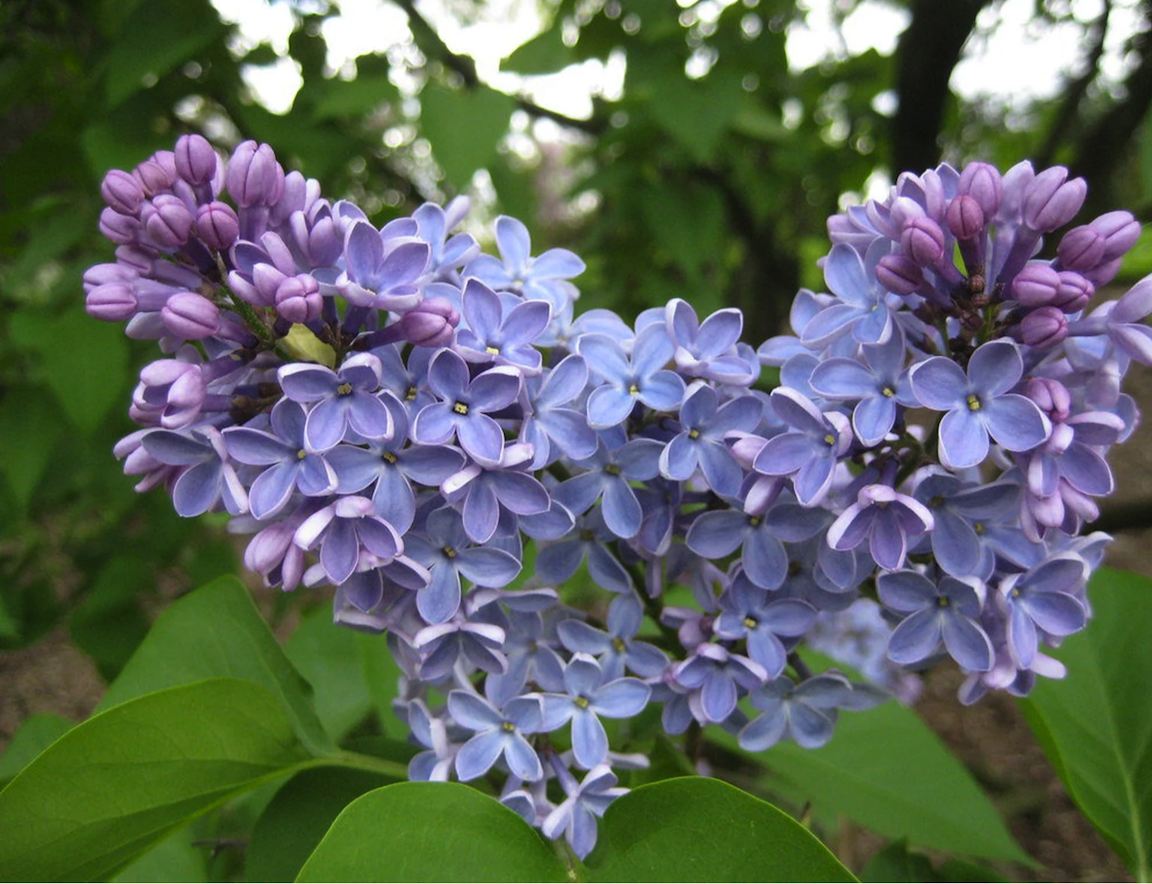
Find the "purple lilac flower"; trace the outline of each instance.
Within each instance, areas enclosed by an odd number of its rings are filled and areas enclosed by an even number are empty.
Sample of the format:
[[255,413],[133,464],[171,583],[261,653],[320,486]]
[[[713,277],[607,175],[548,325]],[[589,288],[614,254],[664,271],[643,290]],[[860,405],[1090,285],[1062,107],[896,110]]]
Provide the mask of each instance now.
[[696,647],[692,654],[674,669],[674,678],[679,685],[694,692],[703,721],[713,723],[723,722],[735,711],[740,689],[751,690],[768,681],[768,673],[758,662],[731,652],[719,644],[704,642]]
[[460,515],[450,507],[443,507],[430,514],[425,524],[423,536],[410,534],[406,541],[408,554],[431,571],[431,583],[417,595],[417,605],[421,615],[430,624],[446,622],[456,615],[461,599],[461,575],[478,585],[497,588],[505,586],[520,573],[521,563],[516,557],[500,549],[472,546]]
[[1056,636],[1066,636],[1083,628],[1088,616],[1082,602],[1073,594],[1080,591],[1086,581],[1087,567],[1083,559],[1074,555],[1061,555],[1046,561],[1025,573],[1006,576],[1000,585],[998,597],[1008,616],[1007,641],[1014,661],[1022,669],[1028,669],[1036,656],[1041,632]]
[[390,438],[365,441],[365,448],[347,444],[338,445],[327,453],[327,460],[336,475],[340,493],[357,493],[374,484],[372,497],[377,513],[403,534],[407,532],[414,519],[416,504],[411,482],[428,487],[436,487],[451,475],[464,467],[466,458],[457,448],[448,445],[428,446],[408,444],[409,417],[403,405],[391,392],[384,392],[380,397],[391,413],[394,431]]
[[913,497],[896,492],[891,486],[884,484],[871,484],[860,489],[856,501],[845,510],[828,529],[828,544],[834,549],[844,551],[854,549],[867,539],[869,551],[879,565],[888,570],[897,570],[903,565],[909,546],[909,540],[933,530],[934,522],[931,512]]
[[534,781],[543,778],[543,770],[538,755],[524,736],[541,730],[542,715],[540,698],[528,696],[513,698],[500,711],[483,698],[470,692],[457,690],[448,694],[448,708],[456,723],[476,733],[457,752],[455,762],[457,774],[462,781],[472,780],[485,774],[502,755],[512,774],[522,780]]
[[752,466],[755,471],[770,476],[792,476],[797,500],[804,506],[815,506],[822,501],[830,489],[837,462],[848,450],[852,442],[852,432],[847,419],[837,412],[820,412],[813,403],[801,394],[788,388],[778,388],[771,393],[771,405],[774,413],[792,429],[768,440],[756,456]]
[[687,481],[700,468],[709,487],[721,496],[737,495],[744,473],[725,443],[728,433],[753,431],[761,420],[762,408],[761,401],[752,396],[739,396],[720,405],[715,389],[706,385],[701,385],[689,390],[680,406],[680,432],[670,440],[660,456],[660,472],[666,478],[681,482]]
[[1020,487],[1013,482],[998,482],[986,485],[967,484],[952,475],[933,475],[925,479],[916,489],[915,496],[933,515],[934,526],[930,535],[932,551],[939,566],[954,577],[977,576],[987,580],[995,565],[995,555],[999,554],[1020,565],[1028,564],[1031,547],[1018,529],[1014,531],[1006,522],[1019,506]]
[[496,532],[502,518],[510,518],[513,534],[516,529],[515,516],[528,516],[546,513],[550,508],[549,495],[543,484],[525,470],[532,458],[530,447],[521,443],[510,443],[502,449],[502,458],[490,467],[479,463],[471,464],[444,480],[440,487],[445,500],[460,509],[465,533],[477,543],[487,543]]
[[337,372],[320,365],[297,363],[280,367],[277,377],[288,399],[301,403],[314,403],[305,422],[304,437],[309,449],[315,452],[325,452],[342,441],[350,429],[364,438],[376,439],[392,435],[392,417],[383,401],[374,394],[380,388],[381,364],[377,357],[367,352],[350,356]]
[[567,797],[542,821],[541,830],[547,838],[556,839],[563,833],[577,856],[583,859],[592,851],[597,839],[597,817],[603,816],[609,804],[629,790],[616,786],[617,778],[606,763],[593,767],[579,784],[572,775],[562,768],[557,768],[557,776]]
[[295,533],[294,542],[306,551],[320,545],[320,562],[329,580],[336,586],[346,581],[356,569],[363,549],[383,561],[389,561],[404,552],[404,544],[395,528],[377,514],[371,500],[357,496],[346,496],[339,499],[306,518]]
[[773,598],[773,594],[757,586],[742,573],[738,573],[720,598],[722,611],[715,621],[714,628],[717,636],[730,640],[745,639],[749,657],[764,668],[770,678],[776,678],[782,673],[787,661],[787,651],[781,638],[794,639],[804,634],[815,621],[817,611],[813,606],[803,601]]
[[754,369],[755,363],[750,363],[735,351],[743,326],[743,316],[739,310],[732,308],[717,311],[700,323],[692,306],[686,301],[677,298],[670,301],[666,308],[666,326],[675,348],[673,357],[678,370],[689,377],[703,377],[721,384],[748,385],[754,381],[757,373]]
[[983,345],[974,352],[970,360],[967,374],[954,362],[944,357],[932,357],[914,366],[910,374],[913,393],[921,404],[933,410],[946,412],[939,427],[939,452],[941,462],[950,469],[962,469],[980,464],[987,456],[990,436],[1003,447],[1011,451],[1025,451],[1042,443],[1049,435],[1051,424],[1030,399],[1008,392],[1016,386],[1023,373],[1023,362],[1016,346],[1009,341],[997,340]]
[[424,702],[418,699],[408,703],[407,719],[413,738],[426,749],[414,756],[408,765],[408,779],[414,781],[448,781],[460,746],[450,741],[447,728],[443,720],[432,716]]
[[415,306],[421,298],[416,282],[427,269],[431,255],[431,248],[427,243],[399,237],[391,239],[365,221],[355,221],[346,234],[344,254],[347,268],[346,277],[336,283],[342,294],[355,307],[405,312]]
[[888,651],[889,657],[896,662],[905,665],[915,664],[933,655],[942,641],[949,654],[966,670],[985,672],[993,667],[993,645],[979,623],[984,591],[984,584],[973,577],[963,581],[946,575],[936,584],[920,573],[910,571],[882,574],[876,581],[880,600],[889,608],[905,615],[890,637]]
[[527,299],[547,301],[557,308],[565,299],[564,291],[559,282],[582,274],[585,268],[584,262],[570,250],[556,248],[548,250],[535,258],[531,257],[530,235],[522,222],[507,216],[500,216],[496,223],[496,242],[502,261],[490,256],[482,255],[470,261],[464,272],[465,276],[475,276],[493,289],[511,291],[521,294]]
[[303,406],[289,399],[283,399],[272,409],[270,423],[272,432],[244,427],[227,428],[223,433],[226,446],[232,457],[241,463],[269,467],[253,480],[249,489],[249,508],[254,518],[264,520],[275,515],[288,503],[295,488],[306,496],[321,497],[336,490],[337,476],[333,468],[322,455],[308,451],[304,438],[306,417]]
[[479,280],[474,278],[467,281],[462,294],[463,315],[469,326],[457,332],[457,347],[461,355],[470,362],[491,363],[514,366],[526,374],[539,373],[542,363],[542,355],[532,344],[542,333],[551,319],[551,307],[544,301],[517,301],[511,296],[506,296],[511,304]]
[[807,679],[798,685],[785,675],[751,690],[749,700],[761,713],[742,728],[738,737],[741,747],[748,751],[763,751],[788,736],[803,748],[819,748],[831,739],[837,710],[847,703],[852,692],[852,685],[844,676],[834,672],[828,672]]
[[558,627],[558,635],[565,648],[572,652],[595,656],[602,669],[605,681],[609,682],[622,677],[626,669],[643,678],[655,678],[662,674],[669,664],[668,656],[656,646],[635,639],[643,622],[643,606],[634,593],[626,593],[615,598],[609,608],[606,631],[595,628],[581,620],[571,619],[561,622]]
[[175,510],[181,517],[191,517],[203,514],[222,502],[227,511],[235,515],[247,510],[247,494],[231,463],[222,434],[215,427],[204,425],[182,433],[165,430],[154,430],[141,437],[141,445],[148,454],[160,463],[183,468],[172,483],[171,492]]
[[895,326],[887,295],[876,280],[875,265],[887,250],[883,244],[869,250],[864,261],[856,251],[845,245],[834,245],[824,264],[825,279],[831,291],[840,301],[818,312],[804,327],[801,337],[805,345],[811,348],[824,347],[850,332],[857,342],[874,344],[887,342]]
[[522,440],[534,446],[533,469],[542,469],[563,455],[576,461],[592,457],[598,445],[597,433],[588,425],[585,414],[573,408],[562,407],[579,399],[588,383],[588,369],[583,357],[571,353],[543,375],[543,379],[527,378],[525,386],[531,413],[526,414],[522,428]]
[[679,375],[664,368],[674,354],[674,346],[662,325],[652,324],[637,335],[630,359],[617,341],[603,334],[587,334],[578,339],[578,348],[592,372],[602,379],[603,384],[595,388],[589,396],[587,406],[588,424],[596,429],[605,429],[621,425],[639,402],[657,411],[673,411],[680,405],[686,387]]
[[612,450],[602,441],[596,455],[580,464],[588,470],[564,481],[553,492],[554,498],[576,515],[584,514],[598,500],[602,499],[601,510],[606,526],[618,537],[626,539],[633,537],[640,530],[643,513],[630,482],[652,479],[658,474],[658,459],[663,447],[653,439],[634,439]]
[[427,382],[440,401],[426,406],[417,415],[413,425],[413,437],[417,442],[430,445],[444,444],[456,437],[464,451],[479,464],[494,466],[500,463],[504,447],[504,434],[499,424],[489,415],[506,407],[516,400],[520,390],[521,379],[516,369],[509,366],[499,366],[488,370],[470,380],[466,361],[452,350],[445,349],[438,352],[429,365]]
[[450,673],[460,659],[465,660],[474,667],[489,673],[502,673],[508,670],[508,662],[502,650],[505,638],[505,630],[491,624],[470,622],[458,612],[450,622],[430,625],[421,629],[413,636],[412,643],[422,658],[419,668],[420,678],[430,682],[437,681]]
[[578,518],[575,529],[551,543],[541,546],[537,554],[536,567],[538,576],[549,584],[561,585],[571,578],[586,559],[589,574],[597,586],[614,593],[628,593],[632,587],[632,579],[617,557],[606,546],[618,537],[606,526],[601,508],[597,508]]
[[649,686],[635,678],[625,677],[607,681],[599,663],[588,654],[575,653],[563,672],[565,693],[543,693],[544,713],[544,730],[550,732],[571,721],[573,751],[578,764],[588,770],[606,761],[608,750],[608,738],[599,717],[616,718],[629,718],[637,714],[647,705],[651,692]]

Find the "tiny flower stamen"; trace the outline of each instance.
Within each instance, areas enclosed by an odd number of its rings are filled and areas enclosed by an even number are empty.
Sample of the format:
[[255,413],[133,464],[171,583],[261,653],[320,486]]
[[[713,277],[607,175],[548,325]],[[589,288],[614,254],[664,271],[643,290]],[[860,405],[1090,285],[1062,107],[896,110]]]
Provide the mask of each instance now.
[[968,395],[966,400],[968,409],[973,412],[980,410],[982,406],[979,397],[974,394]]
[[463,416],[469,414],[469,408],[467,404],[459,401],[453,404],[452,410],[456,413]]

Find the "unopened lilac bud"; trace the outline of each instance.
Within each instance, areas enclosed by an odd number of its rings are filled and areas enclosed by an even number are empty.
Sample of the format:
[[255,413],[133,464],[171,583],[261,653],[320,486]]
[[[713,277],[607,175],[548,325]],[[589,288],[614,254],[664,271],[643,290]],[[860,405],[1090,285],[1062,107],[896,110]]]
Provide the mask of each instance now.
[[1066,387],[1060,382],[1054,379],[1037,377],[1029,379],[1024,386],[1024,395],[1030,399],[1046,414],[1055,422],[1060,423],[1066,420],[1070,414],[1071,404],[1071,397]]
[[135,168],[133,174],[141,184],[145,197],[150,198],[156,195],[170,190],[176,177],[174,164],[174,160],[170,171],[162,160],[157,160],[158,154],[152,158],[141,163]]
[[144,197],[144,192],[140,182],[129,173],[115,168],[106,174],[101,186],[101,193],[107,205],[119,213],[127,215],[135,215]]
[[1056,165],[1036,175],[1024,190],[1022,205],[1022,221],[1034,231],[1045,232],[1056,230],[1070,221],[1080,209],[1086,196],[1087,186],[1083,178],[1067,179],[1068,169]]
[[893,200],[889,212],[890,223],[897,230],[901,230],[914,219],[925,217],[925,210],[919,203],[909,197],[901,196]]
[[945,235],[937,223],[926,217],[909,219],[901,234],[901,243],[906,255],[921,266],[933,266],[939,262],[944,253]]
[[285,175],[281,195],[270,213],[270,223],[274,226],[281,226],[295,211],[304,211],[307,195],[307,181],[299,171],[292,171]]
[[1052,305],[1060,308],[1064,313],[1069,314],[1077,312],[1085,308],[1095,293],[1095,288],[1091,282],[1081,274],[1074,271],[1060,271],[1059,276],[1060,284]]
[[1082,225],[1071,230],[1062,238],[1056,252],[1061,266],[1069,270],[1082,271],[1090,269],[1098,264],[1102,259],[1107,241],[1102,234],[1088,225]]
[[431,297],[425,299],[412,310],[405,314],[399,321],[406,339],[414,345],[428,347],[444,347],[452,341],[455,329],[461,318],[448,300],[438,297]]
[[273,149],[268,145],[249,140],[242,143],[237,147],[229,161],[226,174],[226,186],[236,203],[243,208],[255,206],[272,206],[279,200],[283,192],[285,175],[275,156]]
[[1026,307],[1041,307],[1050,305],[1054,302],[1060,283],[1059,273],[1045,263],[1032,263],[1025,266],[1014,279],[1011,286],[1010,297]]
[[99,227],[101,234],[111,241],[118,244],[130,244],[138,241],[142,226],[138,218],[128,215],[124,215],[109,207],[102,211],[99,222]]
[[900,296],[905,296],[915,293],[924,283],[923,273],[919,265],[905,255],[894,254],[890,253],[881,257],[876,266],[876,279],[887,291]]
[[137,301],[135,291],[132,285],[122,282],[112,282],[93,287],[86,296],[86,309],[89,315],[100,320],[118,322],[131,318],[137,310]]
[[277,287],[274,298],[275,307],[279,315],[290,323],[307,323],[319,318],[324,300],[319,292],[319,283],[309,274],[299,274],[284,279]]
[[1043,349],[1054,347],[1066,339],[1068,332],[1068,323],[1064,313],[1058,308],[1053,306],[1039,307],[1026,315],[1020,324],[1019,335],[1024,344],[1031,347]]
[[201,295],[193,292],[181,292],[169,297],[161,311],[161,318],[166,328],[174,335],[187,340],[200,340],[215,334],[219,330],[220,320],[219,310],[213,303]]
[[1101,287],[1112,281],[1120,269],[1124,257],[1118,257],[1112,260],[1104,262],[1089,270],[1084,271],[1083,274],[1090,283],[1097,288]]
[[160,247],[166,249],[176,249],[186,243],[191,232],[193,217],[186,204],[180,199],[170,194],[160,194],[145,205],[140,214],[149,238]]
[[183,180],[192,185],[201,185],[210,183],[215,175],[218,158],[210,143],[198,134],[182,135],[175,144],[174,159],[177,173]]
[[116,263],[105,263],[94,265],[85,271],[82,278],[85,291],[90,291],[96,287],[111,283],[132,283],[139,277],[138,272],[133,268],[118,262]]
[[949,229],[956,238],[963,241],[973,240],[983,232],[985,221],[985,215],[979,203],[973,197],[962,195],[952,200],[948,207],[946,219]]
[[205,384],[198,365],[175,359],[162,359],[149,364],[140,372],[140,382],[133,393],[133,404],[129,412],[134,420],[146,426],[160,426],[170,429],[178,429],[192,422],[199,414],[205,398]]
[[986,218],[993,218],[999,209],[1003,196],[1003,183],[1000,173],[995,167],[983,162],[974,162],[968,164],[961,173],[958,184],[958,194],[971,198],[978,204]]
[[1112,261],[1122,256],[1136,243],[1141,233],[1141,225],[1130,212],[1120,210],[1107,213],[1093,220],[1089,226],[1100,233],[1106,240],[1105,250],[1101,259],[1101,263]]
[[236,241],[239,235],[239,222],[236,212],[231,206],[219,201],[213,201],[198,208],[195,224],[196,234],[208,247],[220,251],[228,250]]

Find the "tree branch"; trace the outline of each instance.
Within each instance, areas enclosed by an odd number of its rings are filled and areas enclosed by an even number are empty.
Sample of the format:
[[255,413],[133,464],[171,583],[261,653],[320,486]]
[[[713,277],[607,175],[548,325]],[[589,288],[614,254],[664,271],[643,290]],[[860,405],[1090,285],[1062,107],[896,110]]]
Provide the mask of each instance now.
[[1034,162],[1037,168],[1044,168],[1050,165],[1058,147],[1064,139],[1072,125],[1082,100],[1089,87],[1099,72],[1099,65],[1104,52],[1105,39],[1113,0],[1104,0],[1102,13],[1092,25],[1093,37],[1093,44],[1087,56],[1088,65],[1083,74],[1069,84],[1065,92],[1062,102],[1042,147],[1034,158]]
[[893,172],[911,170],[917,172],[937,164],[940,152],[938,140],[946,105],[950,97],[949,80],[979,13],[991,0],[915,0],[912,5],[913,19],[901,37],[897,53],[897,86],[899,104],[891,126]]

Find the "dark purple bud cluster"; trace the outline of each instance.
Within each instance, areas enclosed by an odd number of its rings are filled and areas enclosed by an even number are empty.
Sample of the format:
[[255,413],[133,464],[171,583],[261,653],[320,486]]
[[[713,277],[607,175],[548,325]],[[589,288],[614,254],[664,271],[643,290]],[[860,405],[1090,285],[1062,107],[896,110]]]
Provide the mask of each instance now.
[[[273,587],[333,586],[335,621],[386,635],[404,675],[397,711],[422,749],[409,769],[416,780],[504,775],[501,800],[552,839],[564,835],[582,857],[595,845],[596,819],[619,792],[612,769],[646,764],[646,758],[613,752],[602,720],[629,718],[656,701],[669,734],[718,723],[755,751],[787,738],[812,748],[830,740],[837,714],[880,703],[887,693],[833,671],[813,675],[802,653],[811,645],[903,693],[911,670],[949,656],[969,674],[961,698],[970,703],[991,687],[1026,694],[1037,676],[1062,672],[1040,649],[1085,626],[1085,585],[1109,538],[1079,533],[1114,483],[1104,455],[1135,426],[1137,410],[1118,385],[1131,360],[1152,364],[1152,278],[1086,314],[1096,288],[1111,280],[1140,229],[1128,213],[1111,213],[1064,235],[1052,260],[1037,259],[1044,235],[1069,223],[1084,200],[1084,182],[1022,163],[1003,175],[986,163],[901,176],[890,196],[829,220],[833,246],[823,265],[830,294],[801,291],[791,311],[794,333],[753,348],[741,342],[742,314],[724,309],[702,319],[681,299],[643,312],[631,325],[606,309],[574,314],[583,261],[564,248],[533,255],[527,228],[510,217],[496,220],[494,256],[457,228],[469,204],[427,205],[378,229],[356,205],[322,198],[317,183],[281,169],[270,146],[244,142],[225,163],[204,139],[188,135],[131,171],[107,174],[101,228],[117,246],[117,260],[85,274],[89,313],[158,343],[165,356],[143,369],[129,413],[143,427],[116,447],[141,490],[164,484],[181,516],[226,509],[233,531],[252,534],[244,563]],[[606,595],[587,611],[568,607],[565,587],[582,568]],[[762,363],[780,366],[782,385],[769,393],[755,389]],[[665,603],[675,585],[695,604]]]

